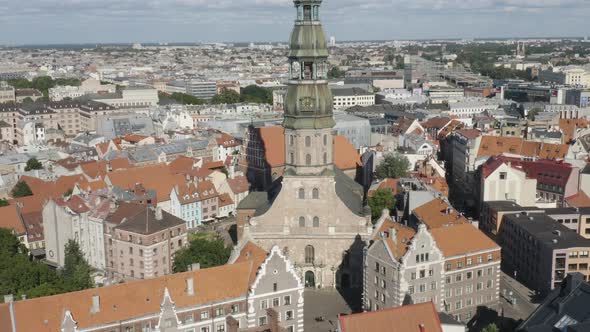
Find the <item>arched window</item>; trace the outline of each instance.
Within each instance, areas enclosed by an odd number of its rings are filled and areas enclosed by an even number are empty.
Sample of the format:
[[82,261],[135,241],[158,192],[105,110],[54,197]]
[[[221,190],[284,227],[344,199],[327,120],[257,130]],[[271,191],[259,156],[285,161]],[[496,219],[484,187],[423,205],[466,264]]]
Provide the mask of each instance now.
[[301,216],[300,218],[299,216],[299,227],[305,227],[305,217]]
[[327,153],[324,152],[323,157],[323,163],[326,164],[327,164]]
[[293,135],[290,135],[289,140],[289,144],[292,145],[293,145],[294,141],[294,139]]
[[310,245],[307,245],[305,248],[305,263],[309,264],[313,264],[314,262],[315,255],[314,251],[314,247]]
[[319,227],[319,217],[315,216],[314,218],[313,216],[313,227]]
[[299,188],[298,193],[298,198],[300,199],[304,199],[305,197],[305,192],[304,188]]
[[324,135],[323,138],[323,144],[326,145],[327,145],[327,135]]
[[319,189],[315,188],[313,188],[312,193],[312,198],[315,199],[319,199]]
[[306,165],[309,166],[311,165],[311,156],[312,155],[308,154],[306,156]]
[[306,136],[305,139],[305,143],[306,147],[310,147],[311,145],[311,138],[310,136]]

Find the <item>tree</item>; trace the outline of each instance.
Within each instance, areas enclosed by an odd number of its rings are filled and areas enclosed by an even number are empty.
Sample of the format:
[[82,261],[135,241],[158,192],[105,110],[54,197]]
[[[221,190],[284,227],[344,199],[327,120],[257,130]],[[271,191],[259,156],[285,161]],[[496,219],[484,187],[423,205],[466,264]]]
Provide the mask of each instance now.
[[34,194],[27,183],[23,181],[20,181],[16,183],[16,184],[13,188],[11,192],[11,193],[14,198],[18,198],[22,197],[31,196]]
[[410,166],[409,160],[405,156],[398,154],[390,154],[385,156],[385,159],[378,165],[376,169],[376,173],[377,177],[382,179],[387,178],[398,178],[406,176]]
[[197,97],[188,94],[182,93],[173,93],[168,97],[176,101],[186,105],[200,105],[205,104],[205,101]]
[[240,97],[241,102],[260,103],[272,104],[273,100],[273,95],[271,91],[267,89],[260,87],[256,85],[250,85],[241,89],[241,99]]
[[481,331],[484,332],[500,332],[499,328],[493,323],[492,323],[488,325]]
[[34,102],[32,98],[31,97],[27,97],[23,99],[22,102],[24,104],[29,104]]
[[211,100],[211,104],[232,104],[239,103],[241,98],[239,94],[236,91],[227,89],[223,89],[220,94],[215,95]]
[[345,72],[340,69],[339,67],[335,66],[328,71],[328,78],[341,78],[345,76]]
[[4,198],[0,198],[0,207],[8,206],[9,204],[8,200]]
[[182,272],[187,271],[190,265],[194,263],[199,263],[201,268],[205,268],[222,265],[226,264],[231,252],[231,248],[225,245],[224,241],[221,238],[217,237],[213,239],[201,238],[192,239],[189,243],[189,246],[181,249],[177,251],[174,258],[173,271],[176,272]]
[[37,159],[33,157],[28,160],[26,164],[25,171],[36,170],[43,169],[43,167],[42,163],[37,160]]
[[533,121],[534,121],[538,113],[542,112],[543,110],[539,108],[532,108],[527,114],[527,119]]
[[385,189],[377,189],[373,194],[373,196],[368,199],[368,203],[371,209],[373,223],[377,221],[382,213],[383,209],[393,210],[395,206],[396,200],[391,190]]
[[90,288],[94,286],[91,274],[93,270],[84,257],[77,242],[73,240],[69,240],[66,244],[65,247],[64,266],[61,272],[65,286],[70,291],[75,291]]
[[63,196],[66,197],[71,196],[73,193],[73,189],[69,188],[71,189],[69,189],[65,192],[64,192]]

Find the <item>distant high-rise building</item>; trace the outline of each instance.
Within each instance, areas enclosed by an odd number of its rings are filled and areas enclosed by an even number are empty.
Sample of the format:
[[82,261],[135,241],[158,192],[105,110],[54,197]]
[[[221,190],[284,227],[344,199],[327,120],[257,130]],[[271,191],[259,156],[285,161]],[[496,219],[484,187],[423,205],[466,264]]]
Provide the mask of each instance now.
[[331,47],[335,47],[336,45],[336,39],[333,35],[332,37],[331,35],[329,45]]
[[518,58],[525,58],[526,56],[526,48],[524,40],[523,42],[517,42],[517,46],[516,55]]

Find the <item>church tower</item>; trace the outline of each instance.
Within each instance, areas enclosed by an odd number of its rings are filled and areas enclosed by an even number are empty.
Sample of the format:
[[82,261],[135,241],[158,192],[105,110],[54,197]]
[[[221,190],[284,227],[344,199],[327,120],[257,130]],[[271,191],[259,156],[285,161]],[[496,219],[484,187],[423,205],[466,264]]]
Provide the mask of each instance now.
[[288,88],[285,103],[285,120],[284,118],[286,153],[286,175],[308,175],[333,174],[333,128],[335,124],[333,117],[333,99],[328,84],[327,78],[328,66],[327,62],[328,54],[326,39],[319,17],[319,11],[322,0],[295,0],[296,16],[295,24],[290,38],[290,49],[288,57],[289,65],[289,77]]
[[252,192],[238,205],[238,226],[243,229],[240,241],[251,241],[268,250],[276,245],[287,255],[307,287],[326,287],[353,288],[362,286],[362,270],[363,248],[372,231],[370,212],[364,207],[362,186],[334,166],[334,126],[332,97],[327,80],[327,65],[328,53],[325,36],[319,18],[319,10],[322,0],[294,0],[297,15],[290,40],[289,63],[289,78],[284,117],[286,167],[281,181],[268,193]]

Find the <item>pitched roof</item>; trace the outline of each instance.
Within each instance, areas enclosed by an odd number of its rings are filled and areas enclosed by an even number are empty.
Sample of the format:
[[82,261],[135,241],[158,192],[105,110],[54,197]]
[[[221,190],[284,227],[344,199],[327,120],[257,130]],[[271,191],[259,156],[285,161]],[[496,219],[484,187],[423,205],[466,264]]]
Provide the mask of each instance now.
[[446,227],[442,227],[431,229],[430,231],[443,255],[447,258],[459,255],[464,255],[470,253],[487,250],[495,249],[499,250],[500,248],[497,244],[474,226],[470,224],[462,224]]
[[[159,313],[161,305],[166,289],[177,308],[205,305],[245,296],[248,292],[252,262],[247,262],[239,263],[187,272],[168,275],[162,277],[129,282],[120,284],[51,296],[19,301],[12,303],[15,318],[16,332],[45,331],[59,331],[66,311],[70,311],[79,329],[123,321]],[[0,331],[12,331],[10,319],[0,319]],[[9,316],[10,304],[0,304],[0,318]],[[100,311],[93,313],[92,306],[92,296],[99,296]],[[188,294],[186,284],[188,277],[193,279],[194,295]]]
[[487,177],[503,164],[508,164],[514,169],[525,172],[527,178],[537,179],[538,182],[561,186],[565,186],[569,180],[574,168],[568,163],[562,161],[546,160],[538,160],[532,161],[522,160],[518,158],[503,156],[493,156],[482,165],[482,176]]
[[160,210],[162,215],[160,220],[157,218],[156,213],[157,208],[149,207],[145,205],[141,205],[143,211],[139,213],[133,213],[120,223],[116,228],[139,234],[147,235],[156,233],[166,229],[186,224],[183,220],[165,211]]
[[554,144],[539,142],[525,141],[521,138],[515,137],[482,136],[477,156],[488,156],[501,155],[505,153],[530,157],[538,157],[542,159],[563,159],[567,153],[568,149],[568,145],[564,144]]
[[369,331],[392,332],[443,332],[434,304],[431,301],[426,303],[414,304],[374,311],[355,314],[339,316],[339,325],[342,332],[365,332]]
[[218,204],[219,208],[230,205],[234,203],[229,194],[227,193],[222,193],[218,198]]
[[445,201],[440,198],[436,198],[414,209],[413,214],[430,229],[466,223],[468,223],[467,219]]
[[[394,221],[387,217],[382,223],[372,240],[375,241],[380,239],[384,240],[385,243],[396,260],[401,259],[406,253],[413,237],[416,233],[414,229],[403,225]],[[391,235],[391,229],[395,229],[395,242]]]
[[99,161],[89,161],[80,163],[80,165],[83,171],[87,176],[91,178],[95,178],[99,176],[103,176],[106,174],[107,170],[107,162],[103,160]]
[[345,136],[339,135],[335,135],[334,138],[334,164],[338,169],[342,170],[355,169],[362,164],[360,158],[358,151],[354,147],[346,138]]
[[17,206],[13,204],[8,206],[0,207],[0,216],[2,216],[0,219],[0,228],[3,228],[13,230],[17,234],[21,235],[26,233],[25,227],[18,210]]
[[188,203],[201,201],[207,199],[218,196],[218,194],[213,183],[207,180],[202,181],[194,182],[185,182],[174,187],[177,191],[177,195],[179,200],[181,204],[186,204]]
[[178,173],[182,174],[191,170],[196,161],[195,159],[188,157],[184,156],[180,156],[175,159],[168,165],[171,173]]
[[581,207],[590,207],[590,198],[586,193],[581,190],[579,192],[573,195],[566,198],[565,199],[566,202],[568,206],[580,208]]
[[185,182],[185,178],[181,175],[177,174],[171,174],[167,165],[163,163],[140,167],[136,167],[129,169],[122,169],[108,173],[107,176],[110,180],[112,185],[125,189],[135,188],[136,184],[142,184],[146,190],[152,189],[156,191],[156,198],[158,202],[167,201],[174,186],[176,184]]
[[[480,136],[481,134],[481,132],[479,130],[475,129],[460,129],[456,131],[459,134],[469,139],[474,139]],[[459,125],[455,126],[458,127]]]
[[237,176],[233,178],[227,178],[227,182],[233,193],[236,194],[247,192],[249,191],[249,184],[247,178],[244,176]]
[[373,185],[368,192],[368,196],[371,197],[373,196],[376,190],[381,189],[385,189],[390,190],[395,196],[398,192],[398,187],[399,179],[390,178],[386,178],[375,185]]
[[446,126],[452,120],[448,117],[433,117],[435,118],[431,118],[426,121],[421,123],[422,127],[427,128],[433,128],[439,130]]
[[252,269],[250,272],[250,283],[254,282],[257,273],[259,268],[268,256],[268,252],[250,241],[247,241],[243,246],[238,256],[233,263],[237,263],[252,262]]

